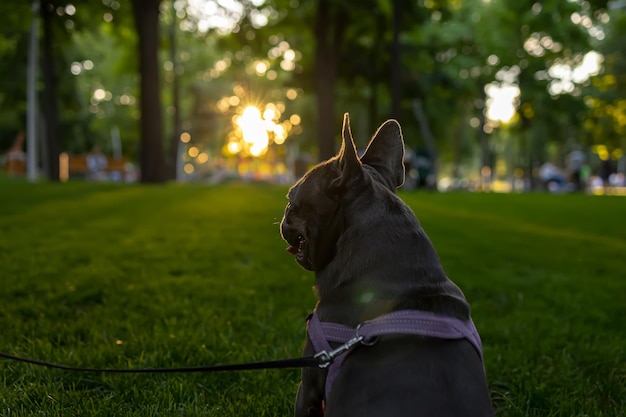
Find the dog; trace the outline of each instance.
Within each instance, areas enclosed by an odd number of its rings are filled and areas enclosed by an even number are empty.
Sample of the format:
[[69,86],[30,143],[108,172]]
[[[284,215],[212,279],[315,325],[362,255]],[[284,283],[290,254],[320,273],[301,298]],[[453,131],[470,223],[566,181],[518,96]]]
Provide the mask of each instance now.
[[[311,169],[291,187],[287,195],[288,201],[280,226],[280,234],[289,246],[287,250],[302,267],[315,273],[315,290],[318,298],[314,319],[333,328],[354,328],[400,312],[408,311],[470,324],[470,308],[461,290],[446,276],[434,247],[412,211],[395,193],[404,181],[404,141],[399,123],[391,119],[380,126],[370,141],[363,156],[358,157],[346,112],[343,123],[341,149],[337,155]],[[360,416],[492,416],[493,412],[478,336],[474,344],[467,338],[442,338],[396,332],[392,329],[367,343],[360,343],[340,356],[341,364],[329,388],[331,370],[327,368],[303,368],[295,404],[294,416]],[[304,355],[319,355],[309,322]],[[329,344],[334,348],[341,344],[334,341]]]

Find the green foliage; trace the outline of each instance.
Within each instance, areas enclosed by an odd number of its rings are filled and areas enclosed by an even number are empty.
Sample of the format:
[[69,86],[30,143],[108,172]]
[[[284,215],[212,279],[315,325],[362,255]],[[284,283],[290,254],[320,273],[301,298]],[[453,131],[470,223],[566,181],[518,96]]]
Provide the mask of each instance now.
[[25,101],[26,93],[26,68],[28,45],[28,33],[31,22],[30,2],[20,2],[16,4],[10,4],[4,1],[0,5],[0,14],[2,23],[0,27],[0,153],[11,146],[16,132],[24,129],[26,105]]
[[626,60],[624,59],[626,35],[626,13],[619,11],[611,15],[612,19],[604,28],[609,39],[600,46],[599,50],[605,55],[603,73],[593,79],[593,84],[586,91],[585,102],[589,110],[584,126],[588,134],[588,141],[607,145],[611,148],[622,148],[626,146],[626,101],[624,97],[626,90]]
[[[65,142],[65,149],[75,153],[82,153],[97,145],[106,152],[111,151],[111,128],[116,125],[121,131],[122,148],[126,157],[132,158],[136,153],[139,134],[138,129],[139,110],[138,105],[139,95],[136,53],[132,54],[136,41],[136,36],[127,28],[119,28],[115,22],[107,23],[100,18],[91,30],[74,33],[72,46],[66,51],[67,60],[71,66],[78,65],[80,73],[72,76],[75,90],[74,105],[67,108],[75,111],[67,115],[72,118],[74,133]],[[98,88],[108,92],[104,100],[95,100],[94,93]],[[91,62],[91,67],[86,66],[85,62]]]
[[[216,187],[174,185],[151,187],[88,183],[28,184],[0,178],[3,203],[0,207],[1,329],[0,351],[80,366],[137,368],[205,365],[298,357],[304,340],[304,318],[314,306],[313,275],[300,269],[285,250],[277,229],[285,202],[285,187],[234,184]],[[626,332],[618,318],[626,314],[623,301],[626,240],[623,199],[569,195],[403,194],[434,242],[448,275],[461,286],[472,305],[473,316],[482,337],[491,392],[499,416],[555,416],[572,415],[621,416],[626,410],[626,374],[623,366]],[[11,416],[34,415],[146,416],[163,415],[201,416],[290,415],[299,375],[296,370],[206,374],[140,375],[71,374],[4,361],[0,362],[0,414]]]
[[[502,79],[502,71],[518,70],[512,81],[520,87],[518,114],[508,127],[513,140],[533,138],[534,146],[521,159],[540,159],[547,146],[565,147],[574,142],[605,143],[615,148],[622,146],[626,122],[626,103],[623,99],[624,10],[607,11],[607,1],[522,0],[514,2],[506,0],[427,0],[401,3],[400,28],[402,103],[401,119],[410,149],[425,147],[411,103],[420,99],[443,160],[460,162],[474,158],[481,139],[485,105],[485,85]],[[290,137],[304,151],[315,151],[317,134],[314,21],[320,3],[295,0],[240,1],[243,13],[230,34],[214,29],[200,32],[203,17],[190,14],[187,1],[161,1],[162,106],[164,110],[166,138],[174,134],[172,81],[175,73],[181,87],[180,114],[184,128],[193,132],[194,139],[218,152],[232,126],[232,110],[217,116],[216,105],[221,98],[231,96],[235,85],[249,90],[246,101],[285,101],[287,115],[301,115],[303,129]],[[63,149],[82,153],[95,142],[107,150],[113,125],[119,127],[125,154],[131,158],[136,154],[138,139],[138,104],[137,42],[130,2],[75,0],[75,14],[66,14],[66,1],[52,0],[44,2],[55,9],[54,20],[63,134],[61,140]],[[366,0],[358,2],[331,3],[346,16],[341,23],[345,31],[339,50],[338,86],[335,92],[337,113],[348,111],[355,115],[355,131],[364,143],[373,130],[391,111],[391,56],[393,0]],[[26,57],[31,14],[29,2],[4,2],[0,7],[0,143],[8,148],[16,130],[24,126]],[[555,64],[578,65],[586,52],[596,49],[605,55],[604,72],[587,82],[577,83],[574,90],[566,93],[549,93],[551,83],[558,79],[548,71]],[[293,72],[280,68],[282,57],[268,54],[280,41],[287,41],[298,56]],[[170,66],[169,34],[176,7],[176,67]],[[73,62],[93,61],[94,69],[75,76],[68,73]],[[275,80],[250,70],[260,59],[267,62],[269,71],[276,71]],[[98,87],[110,92],[112,99],[93,104],[92,95]],[[530,38],[545,42],[540,51],[533,51],[525,44]],[[285,100],[285,93],[290,87],[298,90],[297,100]],[[216,15],[234,16],[216,1]],[[228,66],[217,75],[210,72],[222,60]],[[574,22],[574,17],[588,18],[592,28]],[[604,30],[605,38],[590,35],[597,28]],[[258,24],[253,17],[266,16],[267,24]],[[131,104],[120,104],[121,96],[132,97]]]

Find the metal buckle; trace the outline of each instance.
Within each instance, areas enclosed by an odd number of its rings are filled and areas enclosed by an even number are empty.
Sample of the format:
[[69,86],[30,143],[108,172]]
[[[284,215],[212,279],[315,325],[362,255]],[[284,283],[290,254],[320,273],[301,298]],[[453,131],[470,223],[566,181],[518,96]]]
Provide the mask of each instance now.
[[348,351],[353,347],[358,344],[362,342],[364,336],[360,336],[357,334],[356,336],[337,348],[329,352],[325,351],[325,350],[318,353],[313,357],[319,359],[319,367],[324,368],[328,367],[333,361],[336,357]]
[[367,342],[364,341],[365,337],[360,335],[359,334],[359,329],[364,325],[370,322],[368,321],[364,321],[366,322],[359,323],[356,328],[356,337],[360,337],[361,339],[361,344],[362,344],[366,346],[371,346],[375,344],[378,340],[378,336],[371,339],[371,341]]

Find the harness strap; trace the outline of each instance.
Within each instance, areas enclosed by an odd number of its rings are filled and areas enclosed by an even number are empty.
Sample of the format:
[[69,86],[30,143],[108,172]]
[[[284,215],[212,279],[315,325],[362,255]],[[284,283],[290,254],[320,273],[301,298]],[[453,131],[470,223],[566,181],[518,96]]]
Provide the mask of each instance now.
[[[307,328],[309,337],[317,354],[324,351],[328,352],[332,349],[329,342],[344,343],[359,336],[363,337],[363,343],[368,343],[378,336],[393,334],[408,334],[452,340],[465,338],[472,344],[482,361],[482,344],[475,326],[471,319],[465,321],[452,317],[439,315],[431,312],[416,310],[400,310],[383,315],[372,320],[361,323],[356,329],[339,323],[321,322],[317,315],[317,311],[313,312],[308,322]],[[325,394],[327,399],[334,380],[338,374],[347,354],[342,354],[331,363],[328,371],[325,388]]]

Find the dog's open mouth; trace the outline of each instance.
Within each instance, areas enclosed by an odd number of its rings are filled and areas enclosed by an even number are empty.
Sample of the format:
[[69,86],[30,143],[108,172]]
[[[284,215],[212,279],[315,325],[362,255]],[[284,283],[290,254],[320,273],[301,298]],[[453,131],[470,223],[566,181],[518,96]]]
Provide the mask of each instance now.
[[301,263],[304,259],[304,251],[306,243],[306,239],[301,235],[298,235],[297,239],[297,243],[295,245],[291,245],[286,249],[288,253],[289,253],[296,256],[296,260]]

